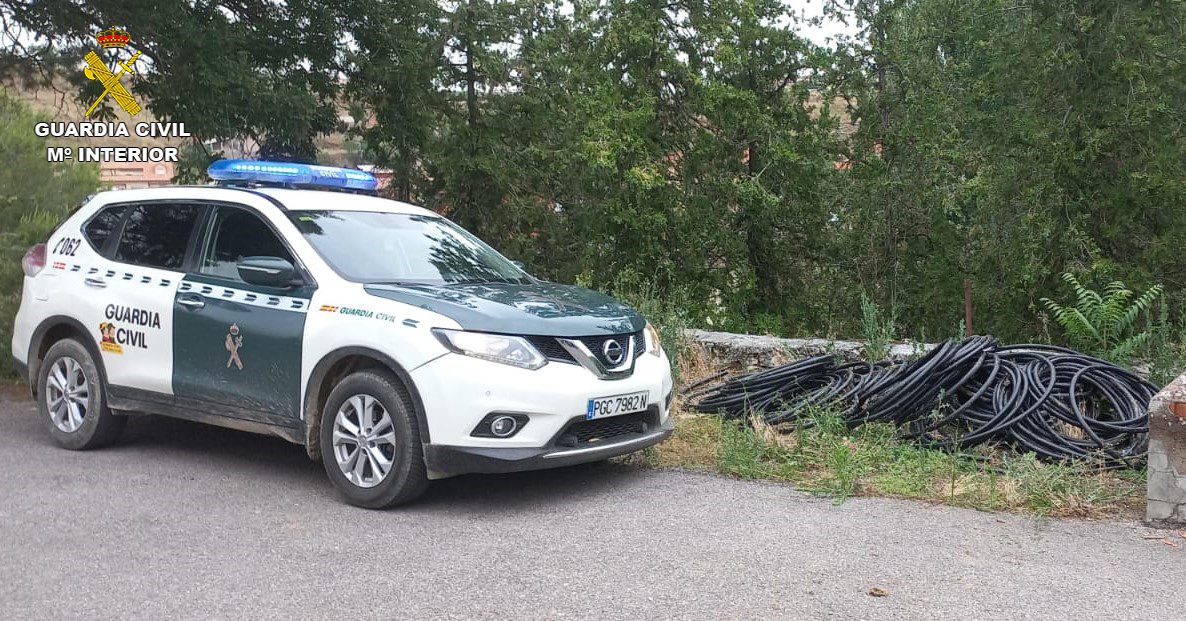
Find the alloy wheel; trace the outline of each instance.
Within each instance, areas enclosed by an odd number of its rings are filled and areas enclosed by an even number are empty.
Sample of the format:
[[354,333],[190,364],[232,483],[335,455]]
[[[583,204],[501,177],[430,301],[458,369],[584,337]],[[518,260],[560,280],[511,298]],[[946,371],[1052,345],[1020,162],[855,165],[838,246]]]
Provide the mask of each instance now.
[[89,384],[82,366],[78,361],[70,357],[62,357],[55,361],[47,377],[45,395],[47,409],[54,425],[63,432],[72,433],[82,425],[87,412],[89,401]]
[[346,399],[336,414],[333,426],[332,442],[335,459],[343,475],[354,485],[364,488],[371,488],[382,482],[391,470],[396,454],[396,439],[393,422],[386,408],[374,396],[359,394]]

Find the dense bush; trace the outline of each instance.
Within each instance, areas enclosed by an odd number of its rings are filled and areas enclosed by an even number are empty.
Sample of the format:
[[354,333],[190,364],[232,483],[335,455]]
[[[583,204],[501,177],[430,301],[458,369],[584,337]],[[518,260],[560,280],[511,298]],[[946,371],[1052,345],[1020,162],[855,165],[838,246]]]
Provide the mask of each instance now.
[[0,89],[0,350],[0,378],[14,373],[9,347],[11,342],[13,318],[18,307],[22,279],[21,258],[30,246],[45,239],[54,226],[73,209],[80,205],[85,196],[99,188],[98,168],[93,165],[65,164],[48,164],[46,158],[46,141],[33,135],[33,125],[40,120],[25,106]]

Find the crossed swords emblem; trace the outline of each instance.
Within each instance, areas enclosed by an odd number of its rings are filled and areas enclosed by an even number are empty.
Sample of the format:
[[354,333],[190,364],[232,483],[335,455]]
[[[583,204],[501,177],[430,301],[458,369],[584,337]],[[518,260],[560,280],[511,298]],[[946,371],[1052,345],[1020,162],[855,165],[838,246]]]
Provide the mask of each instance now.
[[244,367],[238,353],[243,344],[243,338],[240,334],[240,330],[236,324],[232,324],[229,329],[225,341],[225,348],[231,354],[225,366],[229,369],[233,363],[240,371]]
[[135,73],[131,67],[136,61],[141,52],[137,51],[128,61],[121,61],[117,63],[122,67],[118,74],[113,73],[102,61],[94,51],[88,53],[85,57],[88,66],[84,68],[84,75],[89,79],[97,79],[104,85],[105,90],[86,112],[84,116],[88,116],[109,93],[120,107],[133,116],[142,109],[120,82],[120,78],[126,73]]

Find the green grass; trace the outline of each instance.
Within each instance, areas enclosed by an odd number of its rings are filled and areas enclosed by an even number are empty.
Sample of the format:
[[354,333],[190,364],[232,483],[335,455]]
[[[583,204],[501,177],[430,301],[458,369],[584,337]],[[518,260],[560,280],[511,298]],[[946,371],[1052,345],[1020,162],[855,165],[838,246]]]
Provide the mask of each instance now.
[[1103,471],[1085,464],[1054,464],[1042,462],[1030,455],[1016,455],[1004,450],[984,449],[974,454],[956,454],[897,440],[894,427],[876,423],[849,430],[835,413],[819,412],[813,416],[812,425],[790,434],[780,434],[761,426],[757,429],[712,415],[680,414],[673,440],[658,446],[648,460],[649,465],[709,471],[744,479],[785,481],[809,493],[832,498],[838,504],[854,496],[892,496],[994,511],[1013,511],[1045,516],[1080,517],[1135,516],[1143,504],[1144,472],[1139,470]]

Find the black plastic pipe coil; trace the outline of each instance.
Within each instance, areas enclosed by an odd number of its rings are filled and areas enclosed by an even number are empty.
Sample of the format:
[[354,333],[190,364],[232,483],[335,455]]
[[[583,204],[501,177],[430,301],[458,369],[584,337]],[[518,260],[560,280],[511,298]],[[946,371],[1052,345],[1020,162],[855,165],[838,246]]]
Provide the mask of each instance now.
[[721,374],[689,387],[691,409],[746,420],[753,414],[782,432],[812,423],[814,411],[829,410],[839,413],[850,427],[877,421],[900,427],[902,436],[933,447],[961,450],[986,443],[1004,444],[1049,460],[1088,458],[1125,462],[1144,455],[1147,444],[1147,407],[1158,388],[1115,364],[1060,347],[1032,344],[1002,346],[994,337],[982,336],[944,342],[917,360],[906,363],[844,363],[831,354],[804,358],[779,367],[733,376],[717,386],[705,387]]

